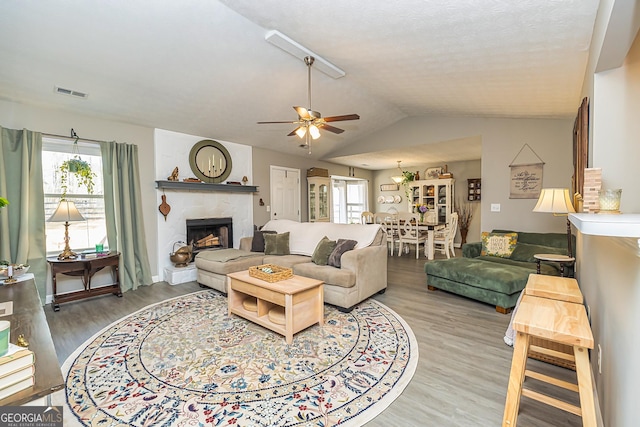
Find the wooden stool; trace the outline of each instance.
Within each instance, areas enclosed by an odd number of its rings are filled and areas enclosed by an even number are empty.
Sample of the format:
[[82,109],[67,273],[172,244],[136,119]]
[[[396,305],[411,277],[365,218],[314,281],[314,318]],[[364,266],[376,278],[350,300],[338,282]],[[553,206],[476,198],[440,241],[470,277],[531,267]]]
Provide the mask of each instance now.
[[[563,301],[581,304],[583,303],[583,297],[576,279],[544,275],[530,274],[525,290],[525,295],[529,295]],[[528,357],[539,360],[569,369],[576,370],[573,355],[573,346],[554,342],[538,337],[532,337],[530,343],[530,349]]]
[[[596,427],[596,421],[588,349],[593,347],[593,337],[584,307],[578,304],[526,295],[522,299],[513,322],[514,328],[517,332],[515,343],[502,426],[516,427],[519,406],[522,395],[582,417],[583,426]],[[532,337],[539,337],[555,342],[572,345],[578,385],[525,369]],[[523,387],[525,376],[579,393],[580,407],[559,400]]]
[[583,304],[583,296],[580,290],[576,279],[554,276],[530,274],[525,288],[525,294],[528,295],[575,303]]

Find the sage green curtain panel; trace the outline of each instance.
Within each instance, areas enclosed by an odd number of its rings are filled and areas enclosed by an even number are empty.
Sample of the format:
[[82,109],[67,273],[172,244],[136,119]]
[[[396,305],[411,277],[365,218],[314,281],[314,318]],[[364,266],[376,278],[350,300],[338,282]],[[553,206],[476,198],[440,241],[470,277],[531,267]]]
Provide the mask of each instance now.
[[8,199],[10,204],[0,210],[0,258],[15,263],[30,264],[29,272],[34,274],[37,289],[43,306],[46,299],[46,287],[47,269],[45,235],[44,198],[42,164],[42,137],[40,133],[27,130],[13,130],[0,127],[0,195]]
[[110,250],[121,252],[120,269],[121,286],[123,291],[134,290],[140,285],[148,285],[152,283],[151,272],[146,244],[141,201],[137,146],[132,144],[109,142],[103,142],[101,146],[104,180],[104,196],[107,227],[107,234]]

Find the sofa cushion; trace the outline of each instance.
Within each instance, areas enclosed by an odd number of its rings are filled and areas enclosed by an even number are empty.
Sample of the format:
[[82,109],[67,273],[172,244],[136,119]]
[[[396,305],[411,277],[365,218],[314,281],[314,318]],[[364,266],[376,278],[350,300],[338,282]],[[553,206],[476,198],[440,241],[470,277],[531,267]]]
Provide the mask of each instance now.
[[[509,295],[521,291],[525,287],[529,274],[536,273],[530,269],[514,265],[507,266],[499,262],[490,262],[477,258],[453,258],[444,260],[437,260],[425,263],[425,271],[428,277],[433,276],[439,277],[453,282],[458,283],[462,286],[470,286],[476,288],[489,290]],[[426,282],[429,284],[429,277]]]
[[[529,269],[532,272],[536,272],[536,263],[521,261],[514,260],[509,258],[495,257],[491,256],[481,256],[474,259],[490,262],[497,264],[501,264],[507,266],[515,266]],[[551,264],[541,263],[541,274],[550,275],[559,275],[559,267],[556,267],[556,264]]]
[[482,248],[481,255],[486,255],[507,258],[511,255],[516,245],[518,237],[518,233],[496,233],[482,232]]
[[510,259],[517,261],[532,262],[538,262],[534,257],[535,254],[550,254],[567,255],[567,248],[549,246],[545,246],[518,242],[510,257]]
[[265,255],[262,261],[266,264],[273,264],[284,267],[292,268],[294,265],[302,263],[311,263],[311,259],[309,256],[297,255]]
[[327,265],[329,257],[334,250],[337,244],[337,242],[328,238],[329,237],[324,236],[318,243],[311,258],[312,262],[318,265]]
[[294,274],[300,275],[318,280],[322,280],[325,284],[338,286],[345,288],[350,288],[354,286],[356,282],[356,276],[354,272],[346,269],[339,269],[329,266],[321,266],[310,262],[293,265]]
[[[259,265],[263,263],[263,255],[246,251],[242,251],[237,249],[224,249],[222,250],[207,250],[199,252],[195,258],[195,263],[196,267],[213,273],[224,275],[229,273],[247,270],[249,267]],[[219,253],[223,251],[235,251],[237,256],[235,257],[230,256],[226,257]]]
[[[550,246],[564,248],[566,249],[568,244],[567,233],[548,233],[528,232],[508,230],[500,230],[494,229],[493,232],[501,233],[518,232],[518,242],[533,244],[544,246]],[[575,236],[572,235],[572,247],[576,247]]]
[[265,244],[265,255],[290,255],[289,244],[289,240],[290,232],[285,232],[280,234],[264,234]]
[[355,240],[345,239],[338,239],[336,246],[330,255],[327,264],[334,267],[341,268],[341,259],[342,255],[346,252],[354,249],[357,243]]

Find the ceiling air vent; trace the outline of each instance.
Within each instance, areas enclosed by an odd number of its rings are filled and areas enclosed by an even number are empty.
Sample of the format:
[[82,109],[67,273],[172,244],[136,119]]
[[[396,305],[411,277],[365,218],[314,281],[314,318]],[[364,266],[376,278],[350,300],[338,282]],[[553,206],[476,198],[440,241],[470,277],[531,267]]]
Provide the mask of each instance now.
[[54,92],[59,94],[72,96],[80,98],[87,98],[88,94],[81,92],[56,86],[54,86]]

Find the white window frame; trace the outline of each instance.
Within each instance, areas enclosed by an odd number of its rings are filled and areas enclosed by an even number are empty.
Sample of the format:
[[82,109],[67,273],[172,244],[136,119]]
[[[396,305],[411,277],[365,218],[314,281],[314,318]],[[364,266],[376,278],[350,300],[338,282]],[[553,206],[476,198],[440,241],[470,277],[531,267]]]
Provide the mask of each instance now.
[[[87,194],[85,187],[77,188],[71,181],[65,198],[75,202],[79,210],[88,220],[84,222],[74,222],[69,224],[70,248],[76,252],[94,252],[96,244],[103,243],[104,250],[108,250],[108,244],[106,236],[106,222],[104,206],[104,197],[101,161],[98,165],[93,165],[93,170],[96,175],[93,194]],[[47,256],[54,256],[60,253],[64,247],[64,239],[59,236],[64,235],[64,223],[53,223],[47,221],[57,207],[62,195],[59,183],[59,161],[49,162],[44,152],[66,153],[71,156],[75,154],[73,140],[43,136],[43,169],[45,213],[45,232],[47,236]],[[80,139],[76,144],[77,154],[81,157],[95,156],[101,157],[100,144]],[[85,188],[85,193],[79,192]],[[92,206],[90,212],[88,206]]]
[[[369,210],[368,191],[369,185],[368,180],[359,178],[338,176],[331,176],[332,206],[331,208],[333,217],[332,221],[336,223],[361,223],[361,212]],[[362,186],[361,193],[364,200],[349,200],[349,186]]]

